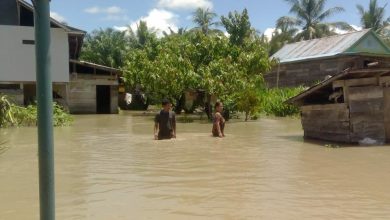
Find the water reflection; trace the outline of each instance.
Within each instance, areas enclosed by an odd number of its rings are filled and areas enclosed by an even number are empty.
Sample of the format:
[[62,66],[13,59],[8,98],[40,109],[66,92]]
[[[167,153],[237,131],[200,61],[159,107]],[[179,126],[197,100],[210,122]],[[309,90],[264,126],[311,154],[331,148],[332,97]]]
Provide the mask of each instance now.
[[[303,141],[299,119],[265,119],[255,122],[230,122],[227,126],[225,139],[212,138],[210,133],[211,125],[203,123],[178,123],[178,136],[177,140],[157,141],[153,140],[153,117],[143,117],[124,114],[120,115],[77,116],[74,127],[55,128],[56,182],[57,215],[59,219],[214,219],[366,219],[385,218],[390,215],[390,180],[388,176],[390,169],[390,147],[345,148],[331,149],[324,147],[323,143],[315,143]],[[35,128],[19,128],[7,133],[9,150],[0,157],[0,219],[38,219],[36,132]]]

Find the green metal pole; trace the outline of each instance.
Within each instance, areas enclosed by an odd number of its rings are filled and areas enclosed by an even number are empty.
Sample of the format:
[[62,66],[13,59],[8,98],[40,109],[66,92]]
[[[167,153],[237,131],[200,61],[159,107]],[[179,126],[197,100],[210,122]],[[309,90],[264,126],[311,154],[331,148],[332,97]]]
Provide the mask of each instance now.
[[39,174],[40,218],[42,220],[55,220],[55,202],[54,179],[54,152],[53,129],[53,120],[52,91],[52,85],[50,69],[51,62],[50,51],[50,11],[49,0],[35,0],[35,31],[36,53],[36,70],[37,92],[38,116],[38,134]]

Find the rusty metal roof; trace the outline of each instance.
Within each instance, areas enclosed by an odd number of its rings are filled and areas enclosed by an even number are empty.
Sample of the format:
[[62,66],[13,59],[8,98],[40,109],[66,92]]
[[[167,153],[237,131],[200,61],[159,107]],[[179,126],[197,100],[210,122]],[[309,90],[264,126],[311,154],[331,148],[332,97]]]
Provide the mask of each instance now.
[[353,46],[368,33],[370,32],[370,29],[365,29],[363,30],[349,33],[310,40],[287,44],[274,54],[271,58],[279,59],[280,63],[284,63],[318,58],[335,56],[344,53]]

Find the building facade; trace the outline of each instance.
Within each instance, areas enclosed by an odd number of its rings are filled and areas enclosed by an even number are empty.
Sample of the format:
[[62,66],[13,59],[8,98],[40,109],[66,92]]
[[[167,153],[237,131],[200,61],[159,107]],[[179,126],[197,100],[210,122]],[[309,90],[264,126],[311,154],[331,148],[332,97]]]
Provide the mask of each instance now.
[[[50,22],[51,26],[51,45],[50,49],[51,55],[51,63],[50,70],[53,83],[53,99],[73,113],[117,113],[118,101],[118,80],[119,70],[91,63],[79,61],[79,56],[83,41],[85,32],[61,23],[51,18]],[[34,10],[33,6],[22,0],[1,0],[0,5],[0,53],[0,93],[10,96],[13,101],[21,105],[26,105],[35,102],[36,98],[36,76],[34,22]]]
[[318,82],[323,80],[327,77],[332,76],[346,69],[358,69],[367,67],[368,64],[377,62],[384,67],[390,65],[390,50],[374,32],[369,29],[340,35],[339,35],[299,42],[286,45],[273,55],[271,58],[277,60],[278,64],[268,73],[264,75],[265,80],[269,87],[283,87],[310,86]]

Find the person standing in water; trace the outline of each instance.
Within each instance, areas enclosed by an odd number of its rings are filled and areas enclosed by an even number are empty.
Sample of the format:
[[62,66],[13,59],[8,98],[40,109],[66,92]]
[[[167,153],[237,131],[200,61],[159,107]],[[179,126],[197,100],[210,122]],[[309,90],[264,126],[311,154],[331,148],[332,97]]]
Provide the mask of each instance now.
[[157,140],[176,138],[176,122],[175,113],[171,110],[172,106],[172,104],[167,100],[163,100],[162,103],[162,110],[155,116],[154,137]]
[[225,137],[224,133],[225,121],[224,117],[222,115],[223,110],[223,106],[222,102],[216,102],[215,105],[215,110],[216,112],[213,117],[213,124],[212,133],[214,137],[221,137],[219,138]]

